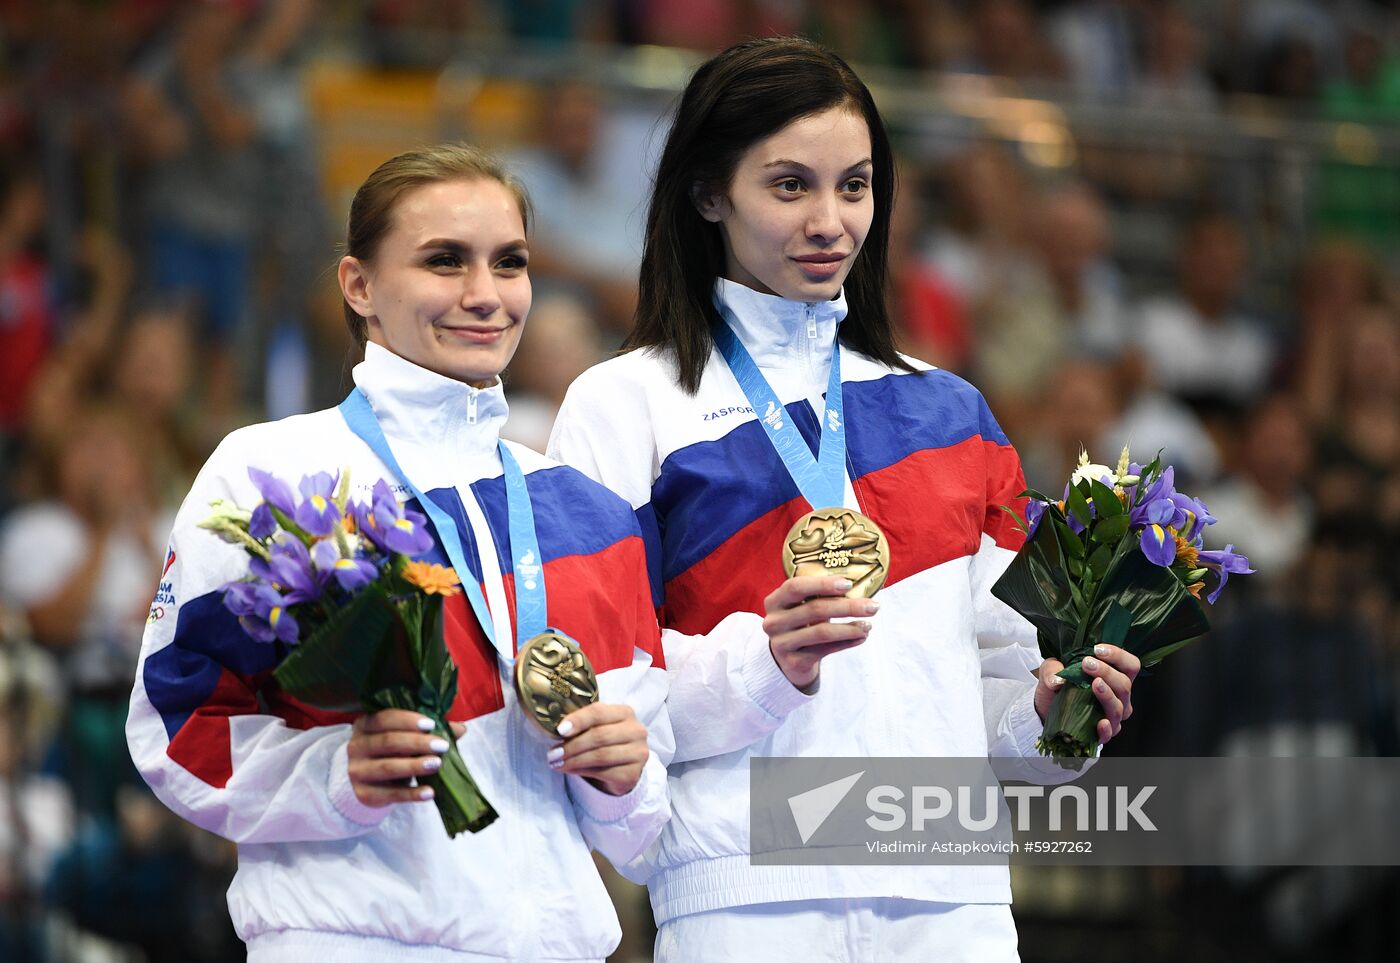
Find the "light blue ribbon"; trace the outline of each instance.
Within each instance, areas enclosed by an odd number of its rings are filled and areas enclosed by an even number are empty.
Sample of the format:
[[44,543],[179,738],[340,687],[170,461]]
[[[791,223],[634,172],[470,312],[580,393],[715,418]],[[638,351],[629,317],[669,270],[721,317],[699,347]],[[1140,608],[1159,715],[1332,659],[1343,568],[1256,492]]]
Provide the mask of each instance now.
[[721,306],[725,322],[713,331],[717,346],[796,485],[813,510],[843,506],[845,499],[846,442],[840,364],[839,340],[834,338],[825,408],[820,423],[819,457],[815,458],[779,399],[751,356],[732,329],[735,321],[729,307]]
[[[414,483],[399,465],[368,400],[360,389],[355,388],[338,407],[348,426],[410,490],[431,521],[439,540],[461,581],[463,589],[482,631],[506,664],[514,663],[514,653],[495,634],[493,621],[477,580],[467,565],[458,528],[452,518]],[[547,629],[547,603],[543,570],[528,489],[520,466],[503,441],[498,440],[497,448],[501,460],[507,500],[509,533],[516,599],[516,647]],[[482,551],[494,551],[494,546],[477,546]]]

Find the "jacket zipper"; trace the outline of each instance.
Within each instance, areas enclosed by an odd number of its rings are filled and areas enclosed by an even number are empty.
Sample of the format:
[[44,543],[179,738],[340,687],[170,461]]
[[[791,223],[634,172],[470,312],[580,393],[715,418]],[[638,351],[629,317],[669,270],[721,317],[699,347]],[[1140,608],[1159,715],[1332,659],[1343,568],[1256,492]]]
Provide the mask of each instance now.
[[467,423],[470,425],[476,425],[478,416],[478,390],[468,387],[467,410]]

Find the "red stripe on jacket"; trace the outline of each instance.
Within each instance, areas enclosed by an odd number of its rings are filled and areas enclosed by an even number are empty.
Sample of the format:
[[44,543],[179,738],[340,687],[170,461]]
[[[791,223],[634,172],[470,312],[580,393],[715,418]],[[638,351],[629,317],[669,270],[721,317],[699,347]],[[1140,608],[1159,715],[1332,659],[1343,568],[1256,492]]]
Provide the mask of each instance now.
[[[977,553],[984,531],[1000,545],[1012,549],[1019,547],[1021,536],[1013,521],[999,506],[1007,503],[1023,514],[1024,506],[1014,498],[1024,487],[1017,456],[1010,446],[973,436],[952,446],[917,451],[896,463],[863,476],[853,484],[863,511],[883,530],[889,540],[891,560],[886,586],[948,561]],[[806,501],[799,497],[755,519],[685,571],[667,582],[661,624],[688,634],[706,634],[722,619],[733,612],[763,613],[763,599],[786,578],[780,561],[782,540],[796,520],[810,509]]]

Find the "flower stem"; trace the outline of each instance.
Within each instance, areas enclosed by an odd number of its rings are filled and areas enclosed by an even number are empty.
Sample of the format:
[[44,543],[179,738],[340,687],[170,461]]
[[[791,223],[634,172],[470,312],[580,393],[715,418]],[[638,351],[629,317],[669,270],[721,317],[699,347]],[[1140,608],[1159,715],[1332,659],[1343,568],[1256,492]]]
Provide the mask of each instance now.
[[432,734],[446,739],[450,747],[438,772],[430,776],[419,777],[419,784],[430,786],[434,792],[434,801],[450,838],[466,831],[477,832],[494,822],[498,815],[477,786],[458,750],[449,725],[443,720],[434,718],[437,725]]
[[1092,757],[1098,744],[1097,725],[1099,720],[1105,718],[1103,708],[1088,686],[1080,686],[1072,683],[1064,686],[1053,696],[1042,735],[1036,742],[1036,747],[1042,755],[1051,756],[1060,766],[1077,771],[1081,769],[1086,758]]

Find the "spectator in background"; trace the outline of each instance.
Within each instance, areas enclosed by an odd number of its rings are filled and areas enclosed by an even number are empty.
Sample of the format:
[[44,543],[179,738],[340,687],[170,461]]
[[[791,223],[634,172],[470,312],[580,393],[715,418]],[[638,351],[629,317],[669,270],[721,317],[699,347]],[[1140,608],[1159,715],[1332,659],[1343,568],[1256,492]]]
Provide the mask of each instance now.
[[1044,38],[1031,5],[1025,0],[979,0],[970,6],[971,48],[965,61],[951,65],[955,72],[983,74],[1019,81],[1061,80],[1066,74],[1066,67],[1060,55]]
[[141,429],[117,410],[88,405],[77,410],[52,457],[47,497],[11,512],[0,531],[0,601],[25,613],[36,641],[58,654],[74,697],[67,736],[67,775],[75,785],[80,809],[99,815],[112,815],[117,785],[136,777],[125,749],[124,726],[130,685],[145,622],[164,613],[161,600],[151,601],[173,515],[159,510],[140,445]]
[[1293,353],[1288,365],[1295,389],[1311,422],[1318,426],[1331,419],[1342,394],[1342,363],[1348,352],[1352,322],[1362,307],[1380,302],[1383,290],[1382,274],[1374,258],[1360,245],[1347,240],[1336,239],[1318,243],[1304,255],[1296,273],[1295,295],[1297,320]]
[[577,299],[564,295],[553,295],[537,300],[531,310],[530,321],[506,376],[510,387],[509,416],[502,430],[503,437],[526,445],[540,452],[544,451],[559,407],[570,384],[585,371],[602,360],[601,335],[596,321]]
[[51,297],[51,281],[47,262],[35,248],[43,222],[43,195],[37,172],[22,165],[8,164],[0,166],[0,466],[0,514],[9,506],[9,467],[13,464],[32,383],[56,335],[57,309]]
[[636,271],[640,259],[643,191],[629,193],[619,188],[616,172],[606,169],[601,131],[604,110],[600,92],[585,82],[565,82],[543,93],[536,146],[507,155],[506,162],[519,175],[534,203],[536,220],[532,227],[530,272],[538,285],[552,280],[584,300],[617,341],[630,327],[636,302]]
[[1063,5],[1047,19],[1046,29],[1058,55],[1066,65],[1068,78],[1079,95],[1094,99],[1118,99],[1128,93],[1138,81],[1141,69],[1139,55],[1142,13],[1140,0],[1084,0]]
[[[1324,478],[1329,484],[1340,483],[1354,493],[1359,482],[1368,489],[1388,475],[1400,472],[1400,317],[1392,307],[1373,306],[1362,309],[1351,324],[1341,371],[1341,393],[1330,423],[1324,426]],[[1349,499],[1340,493],[1328,498],[1328,508],[1341,507]],[[1374,496],[1366,490],[1351,504],[1368,504]]]
[[211,434],[216,428],[203,416],[203,406],[191,400],[191,388],[197,376],[191,318],[176,304],[156,303],[139,310],[116,340],[110,355],[110,402],[122,408],[134,424],[140,424],[142,459],[151,477],[160,480],[159,505],[176,507],[217,441]]
[[1021,269],[1030,229],[1026,214],[1033,202],[1033,190],[1015,160],[1004,147],[990,140],[972,145],[952,158],[940,172],[941,190],[946,199],[947,210],[938,228],[929,235],[926,258],[975,318],[980,313],[984,302],[1001,288],[1007,276]]
[[1205,44],[1200,30],[1177,2],[1160,2],[1148,5],[1143,21],[1145,32],[1142,70],[1131,96],[1142,107],[1213,112],[1218,104],[1218,95],[1206,69]]
[[0,959],[42,961],[49,958],[41,902],[42,888],[55,859],[73,835],[73,803],[65,782],[39,771],[40,758],[55,733],[63,707],[61,679],[50,655],[25,639],[17,614],[0,603]]
[[974,353],[975,381],[995,400],[1004,420],[1019,422],[1018,408],[1022,411],[1042,392],[1059,361],[1073,352],[1112,358],[1122,352],[1127,339],[1125,310],[1119,294],[1120,278],[1107,258],[1110,242],[1107,213],[1096,193],[1083,184],[1057,186],[1036,199],[1031,214],[1032,244],[1028,256],[994,293],[989,293],[978,321]]
[[1086,450],[1093,461],[1101,463],[1115,459],[1119,449],[1108,446],[1105,440],[1110,427],[1120,414],[1121,402],[1118,396],[1118,374],[1113,363],[1104,358],[1069,357],[1056,367],[1035,407],[1036,416],[1023,437],[1011,438],[1022,458],[1023,471],[1030,486],[1044,493],[1058,492],[1075,467],[1080,449]]
[[1357,26],[1347,33],[1344,49],[1344,69],[1340,77],[1325,84],[1321,93],[1323,117],[1352,125],[1350,140],[1339,137],[1338,150],[1324,153],[1318,179],[1316,203],[1318,224],[1322,230],[1343,231],[1391,255],[1400,250],[1400,168],[1391,152],[1378,151],[1373,136],[1354,125],[1393,124],[1400,116],[1400,52],[1386,47],[1375,28]]
[[1275,394],[1265,399],[1250,412],[1240,434],[1238,449],[1229,453],[1233,471],[1219,484],[1198,492],[1218,521],[1206,531],[1210,548],[1218,549],[1230,544],[1250,559],[1258,583],[1278,587],[1296,564],[1304,560],[1313,523],[1312,501],[1307,491],[1313,472],[1313,447],[1309,428],[1299,404],[1291,395]]
[[1180,235],[1178,251],[1178,291],[1147,300],[1140,308],[1136,336],[1155,381],[1164,389],[1192,403],[1209,408],[1239,408],[1260,395],[1269,381],[1274,359],[1274,346],[1256,321],[1240,312],[1237,307],[1246,278],[1247,258],[1244,239],[1237,223],[1222,214],[1208,213],[1192,220]]
[[237,56],[252,5],[244,1],[194,4],[180,13],[171,42],[153,51],[129,81],[126,98],[127,116],[138,155],[146,164],[142,179],[142,210],[149,227],[147,271],[158,292],[194,297],[202,319],[201,343],[205,345],[207,402],[217,423],[230,418],[238,396],[234,343],[249,318],[253,283],[251,243],[257,227],[260,169],[252,91]]
[[899,327],[900,350],[942,368],[961,373],[967,370],[971,352],[971,328],[964,301],[923,252],[921,243],[926,214],[922,180],[907,176],[896,196],[891,218],[889,260],[890,279],[889,294],[891,313]]
[[1214,479],[1220,469],[1221,459],[1217,443],[1210,430],[1194,410],[1173,394],[1164,390],[1154,379],[1149,362],[1140,349],[1130,349],[1115,367],[1121,406],[1119,415],[1108,428],[1102,440],[1102,449],[1109,454],[1120,451],[1125,444],[1141,455],[1144,444],[1151,447],[1151,453],[1163,448],[1164,457],[1175,467],[1178,483],[1184,485]]

